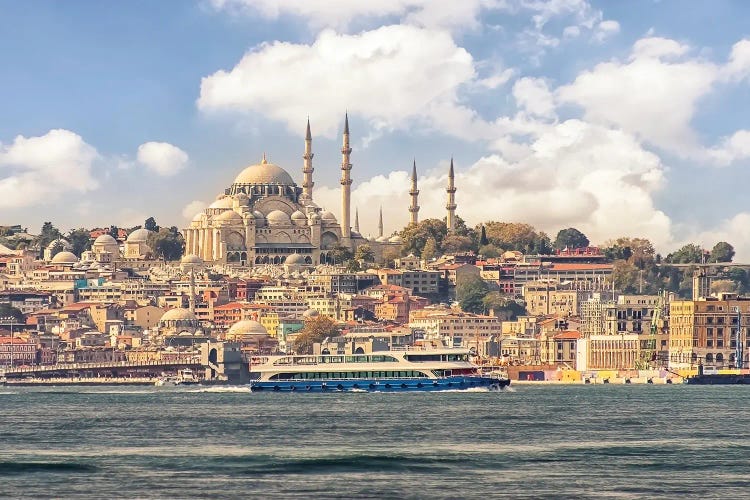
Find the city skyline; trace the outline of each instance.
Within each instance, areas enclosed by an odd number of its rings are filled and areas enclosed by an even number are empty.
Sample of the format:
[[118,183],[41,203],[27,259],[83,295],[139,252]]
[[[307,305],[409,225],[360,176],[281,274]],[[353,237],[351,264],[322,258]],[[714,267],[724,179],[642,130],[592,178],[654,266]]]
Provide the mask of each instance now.
[[[259,162],[264,152],[302,184],[305,120],[311,118],[317,202],[339,216],[340,139],[346,110],[352,127],[352,210],[358,209],[362,234],[376,235],[378,213],[368,208],[383,205],[386,235],[408,223],[410,176],[415,157],[419,184],[420,219],[444,217],[448,163],[455,157],[457,214],[472,225],[489,220],[529,223],[548,232],[575,226],[597,244],[619,236],[649,237],[664,254],[692,240],[708,247],[723,239],[736,246],[738,260],[750,260],[750,237],[742,231],[750,218],[738,187],[747,179],[750,131],[741,103],[748,93],[750,45],[741,22],[748,8],[728,1],[682,9],[674,2],[639,2],[637,8],[580,0],[552,2],[474,0],[453,6],[414,0],[373,4],[217,0],[110,5],[82,2],[67,7],[40,1],[32,10],[11,2],[0,7],[0,40],[11,50],[0,72],[4,119],[0,124],[0,203],[6,224],[20,223],[35,231],[46,219],[63,228],[109,224],[132,226],[153,215],[161,224],[182,227],[246,166]],[[721,32],[701,29],[707,15],[723,25]]]

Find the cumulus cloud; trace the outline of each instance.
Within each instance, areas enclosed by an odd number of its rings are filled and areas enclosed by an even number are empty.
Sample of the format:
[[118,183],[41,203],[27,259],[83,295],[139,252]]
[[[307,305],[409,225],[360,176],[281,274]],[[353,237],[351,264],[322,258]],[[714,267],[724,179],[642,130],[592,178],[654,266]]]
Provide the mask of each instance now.
[[729,218],[724,220],[719,223],[712,229],[691,234],[685,241],[679,244],[690,243],[698,243],[704,248],[711,249],[717,242],[722,241],[728,242],[734,246],[736,253],[734,260],[736,262],[746,262],[750,261],[750,234],[747,230],[750,225],[750,213],[746,212],[741,212]]
[[467,136],[481,123],[475,112],[461,105],[458,96],[459,87],[475,81],[476,75],[473,57],[465,50],[457,46],[450,34],[407,26],[386,26],[356,35],[343,35],[330,31],[323,31],[311,45],[276,42],[261,45],[247,54],[229,71],[219,71],[202,79],[198,107],[205,112],[259,112],[284,123],[294,132],[302,133],[306,116],[312,116],[316,134],[332,137],[340,127],[344,110],[368,122],[373,129],[380,130],[403,126],[418,119],[436,128]]
[[575,104],[583,108],[585,119],[596,123],[619,127],[654,145],[679,154],[695,154],[698,141],[690,125],[699,99],[711,91],[719,71],[715,64],[698,59],[683,58],[687,51],[687,47],[672,40],[660,38],[646,38],[636,42],[627,63],[615,60],[596,65],[593,69],[582,72],[573,82],[558,89],[557,96],[560,102]]
[[620,32],[620,26],[618,22],[613,20],[606,20],[600,22],[597,26],[594,32],[593,36],[595,40],[599,42],[603,42]]
[[525,77],[516,81],[513,87],[513,95],[519,108],[531,115],[542,117],[554,117],[556,107],[553,96],[544,80],[539,78],[533,78]]
[[179,148],[171,144],[164,142],[148,142],[139,146],[137,154],[137,160],[148,169],[161,176],[170,176],[174,175],[185,168],[189,159],[188,154]]
[[32,137],[17,136],[11,144],[0,144],[0,207],[5,208],[23,207],[56,200],[67,194],[87,192],[99,186],[92,172],[95,163],[100,157],[96,149],[87,143],[76,133],[63,129],[55,129],[42,136]]
[[[660,246],[670,244],[672,235],[670,219],[654,205],[653,196],[662,187],[665,168],[658,156],[643,149],[635,138],[629,134],[576,120],[570,120],[557,124],[547,125],[532,144],[524,157],[514,162],[497,155],[486,156],[467,168],[458,161],[456,175],[458,214],[472,225],[488,220],[521,221],[530,223],[552,234],[563,227],[576,226],[596,242],[602,242],[610,238],[626,235],[647,237]],[[382,205],[387,233],[400,228],[408,221],[408,174],[403,170],[378,176],[356,185],[352,194],[353,206],[370,208],[360,212],[360,223],[363,234],[374,234],[377,226],[377,210],[371,209]],[[445,216],[447,165],[440,165],[419,178],[421,218],[441,218]],[[339,189],[322,188],[316,191],[317,202],[334,211],[340,202]]]
[[182,216],[186,219],[190,220],[198,213],[203,211],[209,204],[199,200],[193,200],[186,205],[182,210]]

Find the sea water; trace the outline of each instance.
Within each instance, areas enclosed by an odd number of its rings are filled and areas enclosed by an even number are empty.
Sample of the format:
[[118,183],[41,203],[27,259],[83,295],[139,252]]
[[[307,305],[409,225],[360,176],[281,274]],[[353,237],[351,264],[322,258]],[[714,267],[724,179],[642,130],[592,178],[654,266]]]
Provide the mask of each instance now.
[[278,394],[249,392],[246,388],[103,388],[0,388],[0,498],[596,498],[746,498],[750,493],[750,388],[729,386],[632,385],[522,386],[500,392]]

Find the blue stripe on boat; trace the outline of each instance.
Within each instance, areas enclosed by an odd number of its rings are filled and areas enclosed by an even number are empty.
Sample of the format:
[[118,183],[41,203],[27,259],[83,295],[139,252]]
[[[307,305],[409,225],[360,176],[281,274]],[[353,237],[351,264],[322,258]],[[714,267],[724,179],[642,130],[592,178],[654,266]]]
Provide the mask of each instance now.
[[250,385],[250,389],[254,392],[334,392],[353,391],[376,392],[436,391],[445,390],[462,390],[474,388],[487,388],[498,389],[509,385],[509,380],[477,376],[453,376],[438,379],[418,378],[366,379],[299,380],[259,381],[253,381]]

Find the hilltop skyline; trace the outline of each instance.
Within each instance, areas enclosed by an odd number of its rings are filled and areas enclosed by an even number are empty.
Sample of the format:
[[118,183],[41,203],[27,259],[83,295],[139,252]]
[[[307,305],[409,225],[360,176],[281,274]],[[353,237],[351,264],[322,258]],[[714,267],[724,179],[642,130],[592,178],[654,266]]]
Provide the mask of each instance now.
[[[316,201],[339,216],[340,141],[344,114],[348,110],[352,131],[352,208],[358,208],[362,234],[377,234],[377,207],[382,205],[387,235],[409,222],[409,175],[415,157],[419,176],[421,219],[445,217],[448,162],[455,157],[458,215],[472,225],[488,220],[527,222],[555,237],[556,230],[576,226],[596,244],[620,236],[647,237],[663,255],[692,240],[707,246],[724,239],[736,247],[738,260],[750,260],[749,210],[739,187],[749,180],[750,128],[745,110],[750,70],[750,40],[742,22],[750,8],[729,1],[685,6],[682,1],[638,2],[636,9],[619,4],[586,1],[474,0],[460,3],[407,0],[361,4],[314,1],[199,0],[194,2],[133,2],[121,4],[35,2],[33,8],[12,2],[0,7],[0,41],[9,49],[0,73],[3,119],[0,123],[0,204],[5,224],[19,223],[36,231],[46,219],[63,228],[109,224],[133,227],[152,215],[162,224],[183,227],[248,165],[258,162],[264,152],[302,184],[303,131],[309,115],[313,137]],[[702,28],[708,16],[724,27],[721,31]]]

